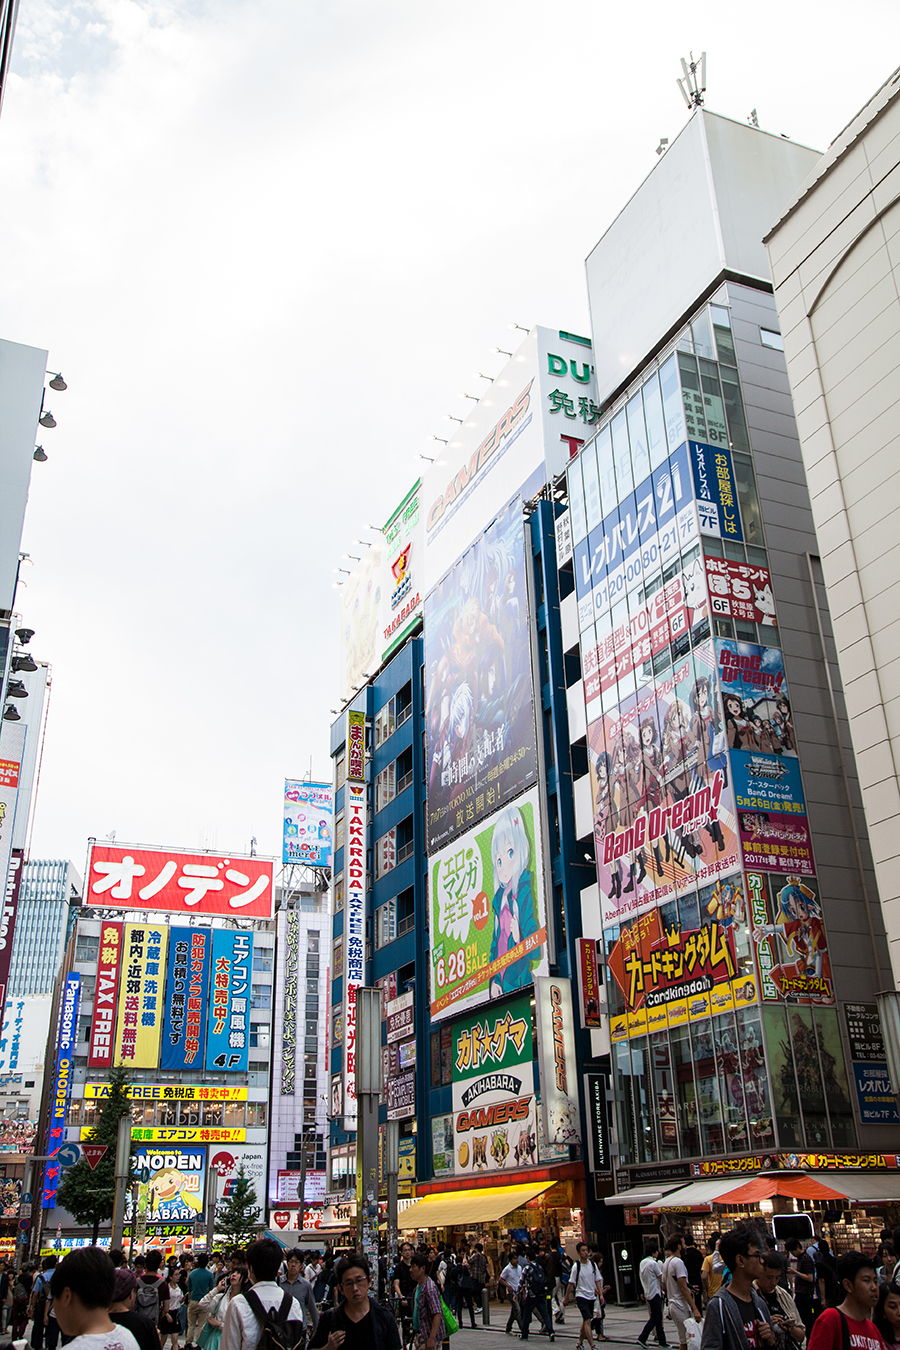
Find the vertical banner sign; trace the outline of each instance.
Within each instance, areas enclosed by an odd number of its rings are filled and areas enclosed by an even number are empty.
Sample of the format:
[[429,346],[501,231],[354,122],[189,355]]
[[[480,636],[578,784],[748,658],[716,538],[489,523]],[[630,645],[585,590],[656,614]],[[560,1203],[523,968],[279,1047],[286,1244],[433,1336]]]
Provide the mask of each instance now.
[[197,928],[173,928],[169,932],[169,952],[165,1015],[160,1063],[160,1069],[177,1070],[201,1067],[209,994],[209,977],[212,930]]
[[[64,986],[60,1014],[56,1070],[50,1106],[49,1129],[47,1139],[47,1154],[52,1158],[64,1141],[66,1116],[71,1094],[74,1052],[76,1044],[80,998],[81,978],[78,973],[69,973]],[[54,1208],[59,1179],[60,1169],[58,1164],[51,1162],[45,1170],[42,1209]]]
[[283,832],[283,865],[299,864],[318,867],[332,867],[333,790],[331,784],[285,780]]
[[155,1069],[158,1065],[164,1010],[164,992],[168,931],[165,926],[126,924],[124,928],[124,988],[119,1000],[119,1006],[115,1061],[115,1066],[139,1069]]
[[550,1146],[580,1146],[582,1140],[578,1079],[575,1055],[574,1022],[570,980],[537,975],[534,979],[538,1049],[538,1060],[540,1067],[541,1101],[540,1107],[544,1142]]
[[2,917],[0,921],[0,1009],[4,1008],[9,977],[12,949],[15,932],[20,888],[23,866],[23,850],[16,849],[12,851],[6,876],[6,884]]
[[580,1001],[582,1025],[586,1028],[601,1027],[600,1007],[600,981],[596,939],[577,939]]
[[205,1068],[209,1071],[248,1072],[248,1035],[253,938],[251,932],[215,929],[212,936],[212,981]]
[[101,929],[99,957],[88,1061],[88,1067],[107,1069],[113,1065],[113,1047],[116,1012],[120,978],[123,961],[124,924],[116,922],[104,922]]
[[589,1161],[591,1172],[599,1176],[611,1176],[611,1162],[609,1147],[606,1107],[606,1079],[602,1074],[596,1073],[585,1074],[586,1102],[588,1125]]
[[25,728],[8,722],[2,722],[3,753],[0,757],[0,877],[6,878],[10,859],[20,771],[24,754]]
[[364,711],[350,710],[348,716],[347,781],[362,783],[365,779],[365,715]]
[[299,917],[296,910],[288,910],[285,915],[284,995],[282,1021],[282,1045],[281,1096],[294,1096],[295,1086],[297,1035],[297,1003],[299,948]]
[[366,862],[366,790],[364,786],[348,781],[345,792],[346,847],[345,852],[345,948],[343,1108],[344,1130],[355,1130],[357,1113],[355,1081],[356,1009],[356,991],[364,982]]

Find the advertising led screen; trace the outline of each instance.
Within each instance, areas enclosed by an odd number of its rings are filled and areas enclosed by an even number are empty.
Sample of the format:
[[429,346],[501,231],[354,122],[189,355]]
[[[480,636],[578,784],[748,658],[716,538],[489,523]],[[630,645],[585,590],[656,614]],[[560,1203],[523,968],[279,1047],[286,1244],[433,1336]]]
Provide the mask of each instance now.
[[215,929],[212,934],[212,970],[206,1046],[206,1069],[213,1072],[232,1071],[245,1073],[248,1067],[249,1027],[253,941],[253,932]]
[[[207,1153],[206,1148],[192,1148],[188,1150],[167,1150],[142,1147],[135,1150],[132,1158],[133,1178],[137,1183],[137,1212],[148,1224],[191,1223],[203,1218]],[[133,1194],[131,1185],[126,1191],[126,1224],[133,1221]]]
[[283,863],[330,868],[332,864],[333,809],[332,784],[306,782],[288,779],[285,783],[284,804]]
[[530,998],[524,997],[506,1004],[504,1008],[454,1023],[452,1045],[452,1097],[454,1113],[454,1154],[456,1175],[497,1174],[537,1164],[537,1125],[534,1085]]
[[273,863],[257,857],[173,851],[93,842],[89,850],[87,888],[85,902],[114,909],[169,911],[181,914],[197,913],[271,919],[273,904]]
[[181,1070],[202,1066],[209,998],[210,957],[213,935],[211,929],[172,927],[169,934],[169,950],[165,1016],[161,1050],[160,1069]]

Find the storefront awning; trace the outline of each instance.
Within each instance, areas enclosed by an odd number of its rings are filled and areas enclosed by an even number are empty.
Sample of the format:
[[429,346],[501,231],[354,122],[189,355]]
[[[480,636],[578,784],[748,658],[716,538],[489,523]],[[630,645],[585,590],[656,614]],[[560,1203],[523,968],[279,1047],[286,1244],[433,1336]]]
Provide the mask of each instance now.
[[865,1204],[880,1205],[900,1203],[900,1172],[891,1174],[880,1173],[870,1174],[859,1173],[851,1174],[834,1172],[822,1172],[815,1175],[829,1187],[854,1204]]
[[622,1192],[603,1198],[603,1204],[608,1205],[619,1205],[633,1207],[642,1207],[651,1205],[670,1192],[680,1188],[683,1182],[672,1182],[653,1185],[638,1186]]
[[502,1186],[442,1193],[423,1197],[404,1210],[399,1217],[399,1228],[405,1231],[494,1221],[519,1208],[550,1188],[552,1181],[532,1185]]
[[[831,1201],[844,1199],[842,1192],[831,1184],[826,1185],[814,1175],[804,1173],[797,1175],[761,1175],[736,1187],[719,1197],[718,1203],[727,1206],[749,1205],[774,1196],[779,1196],[818,1201]],[[835,1185],[842,1185],[839,1179]]]
[[736,1178],[726,1178],[695,1182],[671,1191],[659,1199],[640,1208],[652,1212],[671,1210],[705,1212],[711,1212],[712,1205],[717,1202],[721,1196],[736,1189]]

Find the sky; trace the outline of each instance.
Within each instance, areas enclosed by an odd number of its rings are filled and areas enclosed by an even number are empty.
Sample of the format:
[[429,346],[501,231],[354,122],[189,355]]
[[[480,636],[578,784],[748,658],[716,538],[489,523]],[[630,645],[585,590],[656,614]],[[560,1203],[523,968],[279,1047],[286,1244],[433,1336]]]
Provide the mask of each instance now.
[[510,322],[589,332],[583,259],[688,117],[675,83],[681,56],[708,51],[708,108],[743,122],[755,107],[761,127],[823,150],[890,74],[900,46],[900,9],[893,0],[870,0],[855,23],[834,0],[811,12],[796,0],[625,6],[577,0],[555,7],[529,0],[456,0],[446,7],[413,0],[218,0],[216,4],[129,0],[21,0],[11,74],[0,126],[0,337],[48,349],[70,388],[47,398],[59,427],[41,433],[49,462],[35,465],[22,546],[31,556],[16,601],[37,658],[51,662],[53,684],[30,856],[71,858],[83,869],[88,837],[187,847],[279,854],[283,777],[330,777],[329,730],[339,685],[339,597],[334,570],[368,523],[383,522],[416,479],[431,434],[446,435],[445,413],[461,414],[460,391],[479,392],[473,372],[497,373],[514,341]]

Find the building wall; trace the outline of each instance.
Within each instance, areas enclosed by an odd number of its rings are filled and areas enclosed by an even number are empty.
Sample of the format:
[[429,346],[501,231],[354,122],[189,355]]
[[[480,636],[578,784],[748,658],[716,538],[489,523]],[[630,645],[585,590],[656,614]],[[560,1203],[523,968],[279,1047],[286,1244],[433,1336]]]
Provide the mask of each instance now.
[[896,73],[839,137],[767,239],[798,428],[860,782],[892,964],[875,973],[878,987],[900,982],[900,884],[897,865],[900,816],[900,551],[893,529],[900,505],[898,379],[900,352],[900,78]]
[[17,921],[14,937],[9,986],[9,997],[47,996],[52,993],[61,955],[67,938],[71,904],[81,895],[81,877],[71,862],[60,860],[35,860],[25,864],[21,885]]

